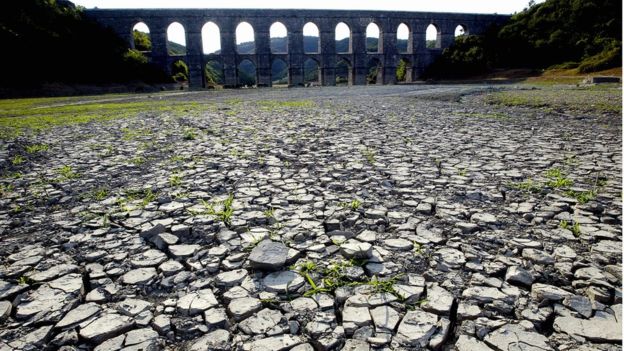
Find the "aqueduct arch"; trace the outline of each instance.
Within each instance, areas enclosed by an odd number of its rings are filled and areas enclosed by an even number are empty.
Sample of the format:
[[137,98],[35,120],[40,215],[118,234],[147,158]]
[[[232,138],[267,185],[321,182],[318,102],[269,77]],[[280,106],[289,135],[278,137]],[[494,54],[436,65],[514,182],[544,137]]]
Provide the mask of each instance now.
[[[367,82],[368,64],[373,57],[381,63],[383,84],[396,84],[395,70],[401,60],[410,63],[411,77],[416,80],[441,52],[445,48],[451,45],[458,25],[469,28],[471,34],[478,34],[485,31],[489,26],[506,22],[510,16],[503,15],[383,11],[236,9],[86,9],[87,16],[103,25],[112,29],[128,42],[130,46],[134,45],[132,30],[136,23],[143,22],[149,27],[152,44],[151,61],[167,70],[174,61],[182,59],[189,65],[189,85],[195,89],[205,85],[203,73],[207,62],[217,60],[223,64],[223,84],[227,87],[235,87],[238,81],[237,72],[240,63],[247,59],[256,65],[258,86],[271,86],[271,67],[276,58],[284,60],[288,66],[289,85],[296,86],[304,84],[304,63],[309,57],[319,63],[320,81],[323,85],[336,85],[336,63],[343,58],[351,63],[353,74],[352,84],[363,85]],[[170,56],[167,51],[167,27],[174,22],[180,23],[185,29],[187,51],[185,57]],[[239,54],[236,49],[235,27],[242,22],[250,23],[254,30],[255,54]],[[221,49],[218,53],[203,54],[202,28],[208,21],[218,25],[221,41]],[[288,53],[272,53],[270,43],[270,26],[278,21],[287,28]],[[320,49],[318,53],[304,53],[303,28],[309,21],[319,29]],[[351,32],[351,53],[336,53],[335,26],[342,22],[348,24]],[[379,52],[366,52],[366,27],[374,22],[379,28]],[[440,48],[427,49],[425,33],[428,24],[435,24],[439,31],[440,39]],[[400,53],[397,49],[397,29],[402,23],[409,28],[409,50]]]

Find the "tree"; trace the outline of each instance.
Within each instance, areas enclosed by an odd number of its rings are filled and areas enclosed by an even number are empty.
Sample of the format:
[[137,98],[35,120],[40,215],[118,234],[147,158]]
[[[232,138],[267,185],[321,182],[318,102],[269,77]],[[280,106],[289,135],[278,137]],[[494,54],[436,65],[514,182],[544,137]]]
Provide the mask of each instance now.
[[152,47],[150,36],[146,33],[135,30],[134,29],[133,33],[135,49],[139,51],[151,51]]

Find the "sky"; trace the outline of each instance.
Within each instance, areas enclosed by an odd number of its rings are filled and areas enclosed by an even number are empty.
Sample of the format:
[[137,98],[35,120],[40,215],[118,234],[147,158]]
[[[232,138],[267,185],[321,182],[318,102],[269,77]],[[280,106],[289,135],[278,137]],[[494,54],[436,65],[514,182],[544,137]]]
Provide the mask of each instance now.
[[[529,0],[388,0],[345,0],[341,1],[331,0],[318,0],[302,2],[297,2],[290,0],[271,0],[260,3],[256,0],[134,0],[72,0],[75,4],[88,8],[228,8],[262,8],[285,9],[290,8],[323,9],[374,10],[417,11],[512,14],[521,11],[528,6]],[[210,31],[206,30],[203,36],[204,53],[209,53],[220,49],[219,36],[213,27]],[[170,41],[185,45],[183,26],[172,25],[167,32]],[[237,43],[253,40],[253,30],[248,27],[237,30]],[[340,39],[348,36],[348,30],[338,28],[335,38]],[[281,37],[286,36],[284,28],[282,30],[272,31],[272,37]],[[136,30],[147,31],[146,26],[139,26]],[[429,30],[427,36],[435,36],[435,31]],[[378,31],[372,31],[369,36],[378,36]],[[304,29],[304,34],[311,34],[311,32]]]

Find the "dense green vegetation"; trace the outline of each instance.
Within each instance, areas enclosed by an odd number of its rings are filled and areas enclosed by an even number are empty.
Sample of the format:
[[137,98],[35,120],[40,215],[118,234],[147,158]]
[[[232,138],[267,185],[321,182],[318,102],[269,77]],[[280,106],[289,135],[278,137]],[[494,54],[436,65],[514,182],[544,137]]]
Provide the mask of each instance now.
[[0,40],[4,48],[4,61],[0,86],[11,89],[36,86],[45,82],[80,83],[103,83],[126,82],[137,80],[148,82],[160,82],[169,80],[162,71],[147,63],[146,59],[137,51],[129,51],[127,44],[111,31],[103,29],[98,25],[86,19],[81,9],[65,1],[45,0],[6,1],[0,14]]
[[429,74],[433,76],[458,76],[482,73],[494,67],[507,68],[547,68],[552,66],[564,68],[578,68],[578,72],[585,73],[621,66],[621,54],[622,2],[618,0],[548,0],[539,4],[533,4],[528,8],[512,17],[509,23],[501,28],[492,28],[482,36],[459,36],[452,47],[444,50],[442,57],[430,68]]

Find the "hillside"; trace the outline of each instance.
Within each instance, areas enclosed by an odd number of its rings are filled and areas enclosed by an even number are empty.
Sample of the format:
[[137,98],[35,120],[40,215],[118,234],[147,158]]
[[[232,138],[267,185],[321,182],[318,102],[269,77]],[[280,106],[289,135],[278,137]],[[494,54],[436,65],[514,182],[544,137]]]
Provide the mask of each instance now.
[[622,2],[613,0],[548,0],[539,4],[534,4],[520,13],[514,15],[509,22],[501,28],[492,28],[481,36],[465,36],[458,38],[451,48],[444,50],[442,57],[430,68],[428,74],[433,77],[454,77],[484,73],[495,68],[524,68],[543,69],[548,68],[575,69],[581,74],[621,66],[622,18]]
[[139,80],[151,82],[160,82],[169,80],[162,71],[147,63],[147,60],[136,52],[129,51],[124,42],[112,32],[104,29],[84,17],[82,11],[68,2],[58,2],[51,0],[22,0],[3,3],[3,9],[0,13],[0,39],[4,53],[11,53],[3,56],[4,63],[0,69],[2,76],[0,86],[13,88],[38,86],[45,82],[80,83],[121,83]]

